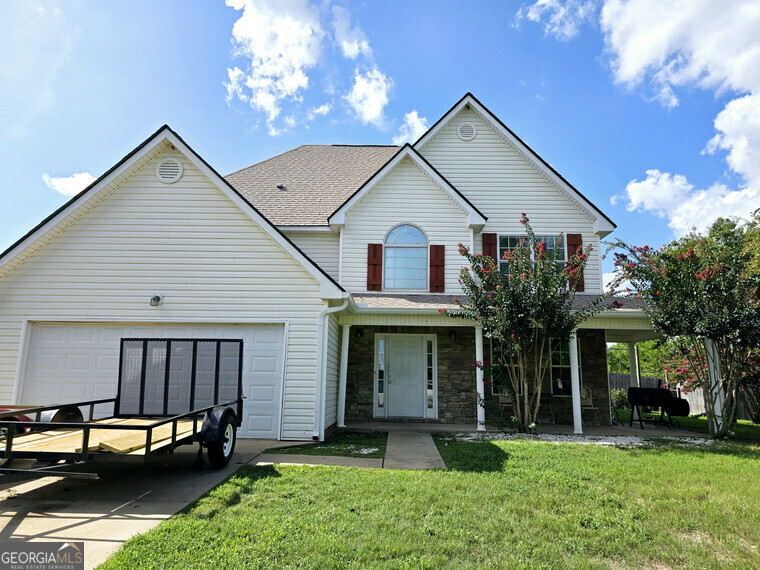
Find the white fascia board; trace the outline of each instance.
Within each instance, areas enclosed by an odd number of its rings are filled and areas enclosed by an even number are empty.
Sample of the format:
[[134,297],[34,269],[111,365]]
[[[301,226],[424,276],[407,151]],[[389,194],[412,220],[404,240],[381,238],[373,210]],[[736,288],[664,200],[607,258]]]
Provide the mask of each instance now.
[[88,201],[95,197],[126,171],[131,168],[156,146],[166,139],[166,130],[164,129],[157,133],[143,145],[143,149],[126,159],[116,168],[90,186],[84,189],[59,212],[31,233],[24,237],[12,250],[8,251],[0,263],[0,271],[40,238],[77,210]]
[[346,213],[350,210],[405,158],[409,158],[412,162],[439,186],[468,216],[468,227],[483,227],[487,220],[469,204],[462,197],[458,192],[409,145],[406,145],[379,171],[357,192],[328,218],[329,226],[337,228],[344,226]]
[[601,238],[605,237],[614,231],[615,227],[611,224],[604,218],[595,218],[593,229],[595,234],[596,234]]
[[313,261],[304,254],[266,219],[236,192],[231,187],[227,182],[205,163],[198,155],[176,136],[171,131],[167,131],[166,135],[169,141],[181,152],[234,203],[259,226],[295,260],[320,283],[320,296],[324,299],[343,299],[349,297],[349,293],[339,287],[323,273]]
[[498,121],[493,118],[493,114],[469,94],[468,94],[437,123],[414,144],[414,149],[421,149],[444,128],[465,108],[469,106],[479,117],[487,123],[516,149],[537,170],[542,173],[563,191],[569,195],[576,204],[594,223],[594,231],[602,237],[606,236],[614,230],[615,226],[602,216],[598,214],[597,209],[565,181],[558,176],[552,169],[546,167],[536,156],[534,152],[528,148]]
[[283,232],[290,232],[297,233],[295,232],[316,233],[320,232],[329,233],[334,233],[334,230],[329,225],[321,226],[296,226],[278,225],[276,228]]

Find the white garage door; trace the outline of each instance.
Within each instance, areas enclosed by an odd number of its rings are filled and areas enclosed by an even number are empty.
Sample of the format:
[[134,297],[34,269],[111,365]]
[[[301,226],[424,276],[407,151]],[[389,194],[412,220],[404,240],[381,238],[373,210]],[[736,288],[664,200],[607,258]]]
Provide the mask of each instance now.
[[[244,339],[243,378],[244,406],[239,437],[279,439],[284,357],[284,325],[246,325],[98,324],[38,323],[33,325],[27,353],[26,366],[18,404],[45,405],[114,397],[117,392],[120,338],[215,338]],[[99,410],[100,415],[112,413],[112,407]]]

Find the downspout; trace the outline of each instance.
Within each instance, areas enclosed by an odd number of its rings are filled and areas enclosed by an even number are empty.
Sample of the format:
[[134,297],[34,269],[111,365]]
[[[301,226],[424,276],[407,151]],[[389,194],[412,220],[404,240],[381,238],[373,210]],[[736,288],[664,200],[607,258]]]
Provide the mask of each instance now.
[[327,306],[319,313],[318,320],[318,343],[317,366],[317,383],[315,392],[316,398],[315,405],[313,441],[324,441],[324,421],[326,401],[326,373],[327,361],[325,353],[327,344],[326,325],[327,319],[329,314],[344,310],[349,305],[349,298],[343,300],[342,304],[332,308]]

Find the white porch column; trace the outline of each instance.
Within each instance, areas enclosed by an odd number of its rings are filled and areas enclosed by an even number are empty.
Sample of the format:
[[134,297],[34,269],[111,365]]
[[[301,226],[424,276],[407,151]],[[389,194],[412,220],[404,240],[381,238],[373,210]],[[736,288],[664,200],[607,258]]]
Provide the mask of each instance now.
[[[481,367],[476,367],[476,386],[478,399],[477,410],[477,431],[485,431],[485,408],[479,402],[484,399],[485,393],[483,371]],[[484,359],[483,348],[483,331],[481,326],[475,326],[475,345],[476,353],[475,360],[482,363]]]
[[580,397],[580,380],[577,341],[576,331],[573,331],[569,338],[570,363],[571,383],[572,403],[574,434],[582,434],[582,417]]
[[[630,373],[629,387],[638,387],[640,383],[639,374],[639,364],[638,355],[636,349],[636,342],[628,342],[629,369]],[[638,407],[631,410],[632,417],[631,418],[633,422],[639,419],[637,411],[638,411]]]
[[707,360],[707,367],[709,383],[709,387],[714,404],[714,413],[715,411],[714,426],[716,431],[722,429],[724,412],[725,394],[721,384],[721,368],[718,349],[714,341],[708,339],[704,339],[705,352]]
[[629,386],[634,387],[638,387],[638,365],[635,348],[636,347],[635,342],[628,342],[629,369],[630,373],[630,379]]
[[339,389],[337,407],[337,423],[338,427],[345,427],[345,404],[346,394],[347,372],[348,355],[351,324],[347,325],[342,325],[342,337],[341,354],[339,376]]

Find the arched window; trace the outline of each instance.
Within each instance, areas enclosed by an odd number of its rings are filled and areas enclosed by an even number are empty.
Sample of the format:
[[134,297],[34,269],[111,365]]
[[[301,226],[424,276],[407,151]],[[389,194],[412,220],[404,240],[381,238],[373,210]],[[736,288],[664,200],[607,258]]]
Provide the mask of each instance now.
[[428,257],[428,242],[423,232],[418,228],[412,225],[399,225],[391,230],[386,236],[384,251],[385,258],[384,265],[384,289],[427,289]]

